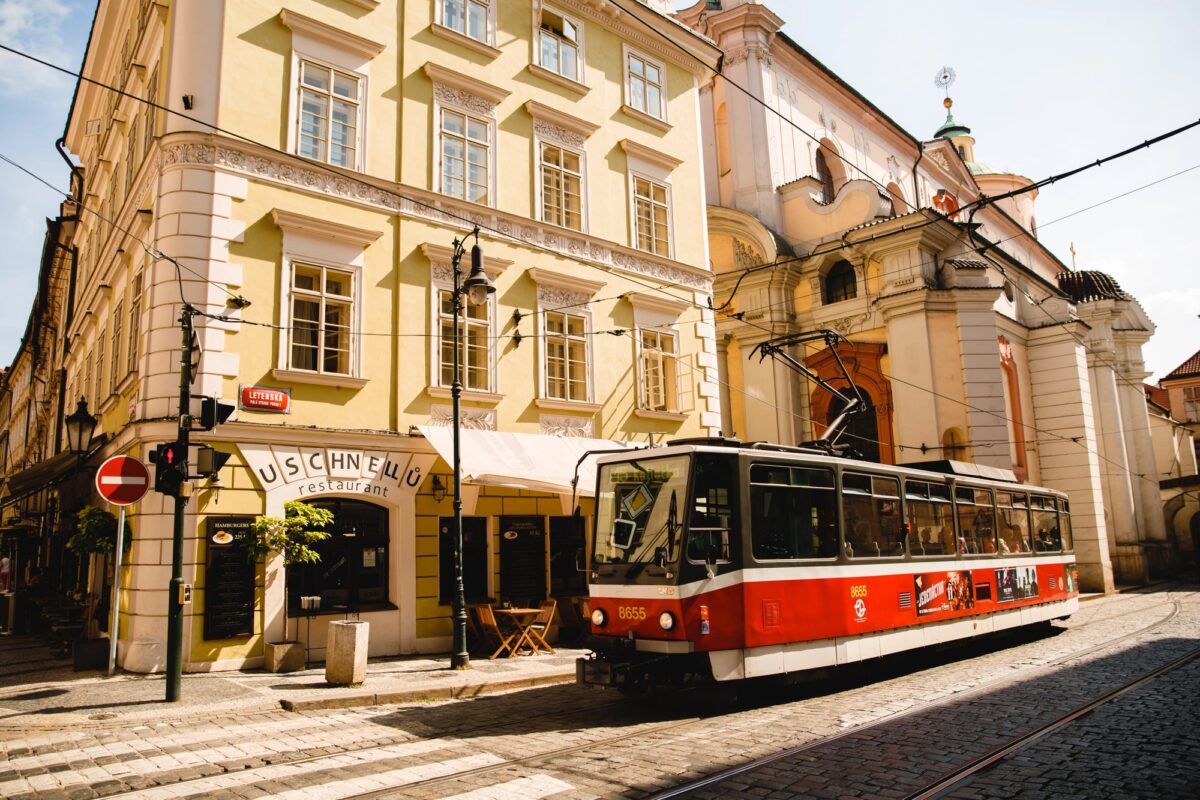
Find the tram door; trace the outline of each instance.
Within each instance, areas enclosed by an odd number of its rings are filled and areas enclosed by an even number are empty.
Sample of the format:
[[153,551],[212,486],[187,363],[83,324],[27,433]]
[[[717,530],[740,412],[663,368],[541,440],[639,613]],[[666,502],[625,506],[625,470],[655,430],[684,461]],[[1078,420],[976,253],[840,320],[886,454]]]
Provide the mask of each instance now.
[[504,600],[520,605],[536,605],[546,598],[546,541],[545,518],[540,516],[501,516],[499,520],[500,594]]

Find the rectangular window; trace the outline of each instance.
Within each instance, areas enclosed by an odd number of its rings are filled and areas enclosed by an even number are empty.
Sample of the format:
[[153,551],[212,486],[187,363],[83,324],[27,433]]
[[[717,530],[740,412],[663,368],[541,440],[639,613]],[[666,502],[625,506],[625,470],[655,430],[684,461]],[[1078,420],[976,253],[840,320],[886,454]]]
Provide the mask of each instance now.
[[669,256],[669,198],[667,186],[640,176],[633,176],[635,241],[638,249],[658,255]]
[[1184,421],[1189,422],[1200,422],[1200,386],[1183,387],[1184,409]]
[[118,301],[113,312],[112,325],[111,361],[109,373],[109,391],[114,393],[122,375],[120,367],[122,362],[121,337],[124,314],[123,301]]
[[899,486],[895,478],[852,473],[844,473],[843,480],[844,553],[849,558],[899,557],[905,554],[905,539],[903,521],[900,511]]
[[490,3],[480,0],[441,0],[442,16],[442,23],[447,27],[481,42],[488,43],[488,17],[490,10]]
[[627,103],[632,108],[659,119],[665,119],[663,103],[664,95],[664,72],[661,66],[633,52],[628,52],[626,60],[627,72]]
[[153,105],[157,103],[157,93],[159,72],[157,66],[148,82],[146,91],[147,107],[144,117],[145,129],[143,135],[143,156],[148,152],[153,142],[157,112]]
[[443,108],[441,115],[441,161],[442,193],[486,205],[489,201],[490,125],[488,121]]
[[545,314],[545,345],[546,397],[554,399],[586,402],[589,398],[586,329],[586,320],[584,316],[548,310]]
[[95,385],[95,396],[97,407],[102,400],[107,397],[105,378],[105,350],[107,339],[105,329],[100,329],[96,342],[96,350],[94,354],[96,362]]
[[[491,377],[491,318],[489,301],[477,306],[465,301],[459,322],[459,358],[463,387],[468,390],[488,392],[492,390]],[[444,386],[452,386],[454,379],[453,363],[454,355],[454,310],[451,290],[439,290],[440,344],[440,383]]]
[[580,154],[552,144],[541,144],[542,200],[542,221],[577,230],[582,230],[582,166]]
[[959,486],[955,493],[955,504],[960,534],[960,552],[967,554],[990,554],[996,552],[993,497],[990,489],[977,489]]
[[127,196],[132,192],[134,179],[136,175],[138,164],[137,157],[137,148],[139,125],[139,116],[135,113],[128,129],[128,135],[126,145],[125,170],[125,191]]
[[751,466],[750,487],[752,552],[756,560],[835,558],[838,551],[837,518],[837,501],[834,476],[832,470],[759,464]]
[[1027,495],[1020,493],[998,492],[996,496],[998,528],[998,545],[1000,554],[1029,552],[1032,548],[1029,542],[1030,518],[1029,500]]
[[129,326],[126,366],[126,372],[132,372],[136,369],[139,349],[141,302],[143,279],[143,273],[139,272],[134,276],[130,294]]
[[540,66],[572,80],[579,81],[579,56],[580,52],[579,27],[574,21],[556,12],[543,8],[541,14],[539,37]]
[[321,266],[295,264],[293,271],[291,298],[290,369],[345,375],[351,374],[350,328],[353,305],[353,275],[349,272]]
[[675,333],[657,329],[641,329],[639,340],[639,392],[640,408],[653,411],[674,412],[679,411],[678,370],[678,353]]
[[905,481],[905,503],[910,534],[909,550],[913,556],[943,555],[955,553],[955,536],[949,486],[913,481]]
[[296,564],[287,568],[287,584],[288,604],[291,613],[303,610],[300,597],[320,596],[319,607],[322,612],[350,611],[361,608],[384,606],[388,601],[389,577],[389,525],[387,509],[360,501],[336,499],[317,499],[312,503],[334,513],[334,520],[325,530],[331,537],[313,545],[321,560],[310,564]]
[[352,169],[357,168],[358,132],[360,125],[360,77],[308,61],[300,61],[299,112],[297,122],[297,151],[301,156]]

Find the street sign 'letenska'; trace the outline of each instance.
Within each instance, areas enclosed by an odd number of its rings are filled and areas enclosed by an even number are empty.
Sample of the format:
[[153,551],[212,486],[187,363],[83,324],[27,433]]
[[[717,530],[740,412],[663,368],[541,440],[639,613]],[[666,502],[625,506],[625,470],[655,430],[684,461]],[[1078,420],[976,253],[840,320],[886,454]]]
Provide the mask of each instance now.
[[150,479],[148,468],[138,459],[130,456],[119,455],[111,457],[101,464],[97,471],[95,482],[98,493],[110,504],[124,506],[134,503],[141,499],[149,489]]

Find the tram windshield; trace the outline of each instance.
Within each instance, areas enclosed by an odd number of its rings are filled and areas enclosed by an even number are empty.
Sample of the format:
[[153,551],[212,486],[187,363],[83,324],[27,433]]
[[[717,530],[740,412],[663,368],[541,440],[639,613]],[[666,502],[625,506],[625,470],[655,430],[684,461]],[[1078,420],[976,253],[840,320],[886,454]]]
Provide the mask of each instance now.
[[679,555],[680,535],[687,505],[687,484],[691,457],[686,455],[662,458],[644,459],[600,466],[597,496],[597,518],[594,557],[595,563],[657,564],[663,566],[677,561]]

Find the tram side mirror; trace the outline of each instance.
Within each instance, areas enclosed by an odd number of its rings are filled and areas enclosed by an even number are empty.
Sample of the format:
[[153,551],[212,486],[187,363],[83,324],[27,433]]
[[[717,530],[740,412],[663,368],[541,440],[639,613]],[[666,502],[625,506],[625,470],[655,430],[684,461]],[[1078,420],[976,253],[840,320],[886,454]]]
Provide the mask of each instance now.
[[632,546],[636,530],[636,523],[631,520],[618,519],[613,522],[612,543],[616,547],[623,550],[629,550]]

